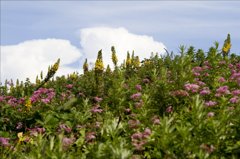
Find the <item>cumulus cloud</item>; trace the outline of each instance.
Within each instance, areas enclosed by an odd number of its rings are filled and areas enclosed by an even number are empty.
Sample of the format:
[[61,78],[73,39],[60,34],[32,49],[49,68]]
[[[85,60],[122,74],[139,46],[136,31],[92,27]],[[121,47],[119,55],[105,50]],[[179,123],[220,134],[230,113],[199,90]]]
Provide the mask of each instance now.
[[67,66],[67,65],[72,63],[80,58],[81,56],[79,49],[72,45],[68,40],[56,39],[42,39],[38,40],[32,40],[23,42],[16,45],[1,46],[2,59],[1,63],[2,67],[2,80],[8,79],[12,79],[15,81],[17,78],[24,81],[28,77],[32,81],[34,81],[37,75],[42,71],[46,74],[49,65],[53,65],[53,63],[60,57],[61,61],[59,69],[57,75],[61,75],[71,73],[77,70],[72,68]]
[[91,28],[81,29],[80,32],[80,43],[82,47],[82,50],[89,62],[90,62],[94,63],[96,59],[97,55],[97,53],[101,48],[103,51],[103,59],[105,64],[109,64],[112,65],[111,58],[111,46],[115,46],[118,58],[121,64],[126,57],[127,53],[128,50],[131,54],[134,49],[135,55],[140,57],[140,59],[146,58],[150,58],[151,52],[162,54],[165,53],[164,47],[165,48],[166,48],[163,43],[155,41],[151,36],[141,35],[137,35],[129,32],[124,28],[120,28],[98,27],[94,27],[96,28]]
[[[27,41],[14,45],[1,46],[2,59],[1,63],[2,69],[2,82],[6,79],[10,80],[11,79],[16,80],[17,78],[23,81],[28,77],[34,83],[36,76],[40,74],[42,70],[46,75],[48,66],[51,65],[59,58],[61,59],[60,67],[57,73],[57,76],[61,75],[65,75],[76,71],[82,73],[82,68],[76,68],[70,67],[70,64],[74,63],[77,61],[84,61],[83,58],[87,58],[90,63],[94,64],[97,56],[97,52],[101,49],[103,50],[103,58],[105,66],[109,63],[112,67],[111,54],[111,46],[115,46],[118,58],[121,64],[126,57],[127,51],[132,52],[134,49],[135,55],[140,57],[140,59],[149,58],[152,52],[161,54],[165,52],[165,47],[163,43],[155,41],[152,37],[144,35],[137,35],[129,32],[123,28],[116,28],[99,27],[95,28],[86,28],[80,30],[80,42],[81,46],[78,48],[70,43],[70,41],[61,39],[47,39],[31,40]],[[85,57],[82,57],[82,60],[79,60],[83,53]]]

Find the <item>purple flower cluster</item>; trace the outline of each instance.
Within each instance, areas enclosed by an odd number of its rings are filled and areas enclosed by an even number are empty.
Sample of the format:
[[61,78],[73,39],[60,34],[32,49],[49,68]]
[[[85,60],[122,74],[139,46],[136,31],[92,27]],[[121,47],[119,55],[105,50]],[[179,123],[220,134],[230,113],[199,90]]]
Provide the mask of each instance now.
[[219,87],[216,91],[216,92],[215,96],[218,97],[225,95],[230,94],[229,87],[227,86],[223,86]]
[[50,88],[50,89],[45,88],[42,88],[38,89],[38,90],[34,92],[30,99],[31,99],[31,102],[34,103],[41,101],[42,102],[46,104],[51,102],[51,101],[55,96],[55,94],[54,89]]
[[9,142],[10,139],[9,138],[1,137],[0,138],[0,145],[6,147],[10,145]]
[[87,134],[86,132],[86,137],[85,138],[86,142],[92,142],[95,138],[96,140],[96,132],[88,132]]
[[100,105],[95,105],[91,110],[91,112],[95,114],[96,113],[102,113],[103,110],[100,108]]
[[45,128],[41,128],[37,127],[35,128],[28,128],[26,129],[30,132],[30,136],[38,136],[36,135],[41,134],[45,133],[46,129],[45,131]]
[[63,131],[69,133],[73,130],[68,126],[65,124],[60,124],[58,128],[59,133],[60,132]]
[[240,100],[238,96],[236,96],[232,97],[229,101],[231,102],[229,103],[235,104],[239,102]]
[[138,84],[135,86],[135,89],[140,92],[142,91],[142,86]]
[[95,102],[99,103],[100,102],[104,99],[101,98],[96,96],[96,97],[93,98]]
[[200,92],[200,95],[209,95],[211,93],[209,88],[208,87],[204,87]]
[[136,120],[130,119],[128,122],[129,127],[133,129],[139,128],[137,127],[141,124],[139,120]]
[[132,144],[135,148],[137,150],[143,150],[143,146],[147,143],[147,139],[148,139],[152,132],[151,131],[149,128],[147,128],[143,131],[145,132],[139,132],[135,133],[131,136]]
[[74,143],[76,139],[72,137],[73,138],[64,137],[62,140],[62,145],[65,150],[68,148],[70,147],[68,146],[70,146]]
[[185,90],[189,91],[193,93],[197,93],[200,87],[200,86],[196,84],[191,84],[189,83],[184,85]]
[[136,93],[132,95],[131,96],[130,98],[135,101],[137,101],[141,98],[142,94],[140,93]]
[[189,96],[188,92],[184,90],[175,90],[177,91],[172,91],[171,94],[173,96],[177,96],[182,97]]
[[216,105],[218,103],[214,101],[206,101],[205,104],[206,107],[211,107]]

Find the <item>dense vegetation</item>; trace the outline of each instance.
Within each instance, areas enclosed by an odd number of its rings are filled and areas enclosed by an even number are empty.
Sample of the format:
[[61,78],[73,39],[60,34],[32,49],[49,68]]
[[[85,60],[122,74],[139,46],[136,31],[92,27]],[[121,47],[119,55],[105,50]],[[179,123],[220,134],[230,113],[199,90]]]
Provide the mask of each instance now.
[[230,34],[220,50],[217,42],[206,52],[200,49],[196,51],[194,47],[185,48],[181,46],[178,54],[168,53],[162,56],[153,54],[149,59],[145,59],[140,63],[138,56],[128,54],[125,62],[119,66],[114,46],[112,49],[112,56],[114,68],[104,67],[101,50],[98,54],[94,69],[89,70],[87,60],[83,64],[84,74],[73,73],[67,76],[52,78],[58,68],[59,60],[49,68],[47,76],[43,78],[42,72],[34,84],[28,80],[14,84],[9,81],[0,89],[0,158],[37,158],[41,159],[56,158],[108,158],[119,159],[162,158],[166,159],[185,158],[193,159],[214,158],[237,158],[240,154],[240,57],[230,52],[231,45]]

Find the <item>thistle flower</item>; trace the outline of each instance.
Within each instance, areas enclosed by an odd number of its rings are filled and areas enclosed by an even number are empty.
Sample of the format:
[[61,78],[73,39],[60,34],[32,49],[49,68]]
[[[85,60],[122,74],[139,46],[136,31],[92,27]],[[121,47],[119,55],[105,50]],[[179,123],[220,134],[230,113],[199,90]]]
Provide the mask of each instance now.
[[116,52],[114,46],[111,47],[112,55],[112,61],[115,67],[117,66],[118,59],[116,55]]
[[87,59],[85,59],[85,61],[83,65],[84,75],[87,71],[88,73],[88,66]]
[[231,47],[231,42],[230,33],[229,35],[228,33],[227,38],[224,42],[224,44],[222,50],[223,56],[227,56],[229,54]]

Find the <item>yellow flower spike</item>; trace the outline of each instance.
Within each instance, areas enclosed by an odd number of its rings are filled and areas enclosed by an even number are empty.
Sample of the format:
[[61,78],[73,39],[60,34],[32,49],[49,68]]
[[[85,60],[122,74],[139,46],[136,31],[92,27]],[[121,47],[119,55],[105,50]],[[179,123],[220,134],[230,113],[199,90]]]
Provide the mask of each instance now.
[[138,56],[137,55],[134,59],[133,64],[135,68],[141,67],[140,66],[140,61]]
[[20,143],[24,141],[25,140],[23,136],[23,132],[19,132],[17,135],[19,140],[17,141]]
[[224,44],[222,50],[223,56],[227,56],[229,54],[231,47],[231,38],[229,33],[227,37],[227,38],[224,42]]
[[84,74],[87,72],[88,72],[88,65],[87,60],[86,58],[83,66]]
[[127,53],[126,66],[128,69],[131,65],[131,61],[132,62],[130,57],[130,53],[128,51]]
[[99,72],[103,72],[104,68],[104,65],[102,59],[102,51],[101,49],[98,53],[98,55],[97,59],[95,63],[95,71]]
[[25,103],[25,107],[26,106],[28,111],[32,108],[32,104],[30,98],[28,98]]
[[116,52],[114,47],[113,45],[111,49],[112,53],[112,61],[114,64],[114,66],[117,66],[118,58],[117,59]]

